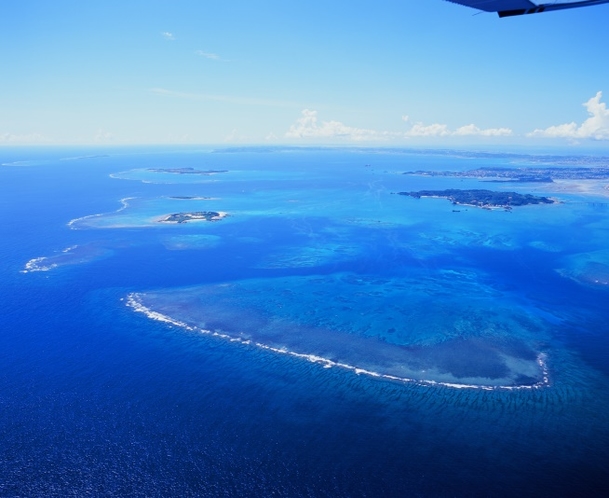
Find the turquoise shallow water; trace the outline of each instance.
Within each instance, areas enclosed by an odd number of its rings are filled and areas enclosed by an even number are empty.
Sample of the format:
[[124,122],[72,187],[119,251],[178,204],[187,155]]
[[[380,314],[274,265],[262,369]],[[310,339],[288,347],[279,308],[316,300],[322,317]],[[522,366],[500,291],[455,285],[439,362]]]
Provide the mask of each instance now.
[[[604,489],[609,458],[609,332],[607,328],[608,206],[602,190],[568,191],[563,185],[485,184],[472,180],[402,175],[409,169],[455,170],[516,164],[514,156],[357,150],[245,150],[222,153],[208,150],[112,149],[103,151],[5,150],[2,157],[3,217],[1,224],[2,291],[0,403],[3,407],[0,495],[133,494],[337,496],[418,495],[428,496],[563,495]],[[413,199],[394,192],[423,189],[490,187],[557,197],[562,203],[492,211],[453,205],[444,199]],[[222,211],[228,216],[216,222],[159,223],[168,213]],[[210,181],[148,169],[180,167],[223,170]],[[519,162],[537,164],[538,158],[518,157]]]
[[549,383],[543,344],[549,339],[544,323],[512,302],[500,302],[501,294],[481,285],[460,281],[454,272],[442,279],[431,279],[424,272],[407,278],[393,279],[367,275],[339,274],[328,276],[253,279],[224,284],[157,293],[135,294],[129,297],[131,306],[152,318],[218,337],[320,363],[326,368],[337,367],[395,381],[467,387],[541,388]]

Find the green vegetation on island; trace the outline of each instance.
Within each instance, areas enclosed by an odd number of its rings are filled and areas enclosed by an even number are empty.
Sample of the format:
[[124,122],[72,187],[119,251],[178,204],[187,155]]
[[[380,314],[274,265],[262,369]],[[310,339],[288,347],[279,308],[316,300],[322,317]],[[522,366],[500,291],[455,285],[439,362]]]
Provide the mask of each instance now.
[[447,189],[445,190],[425,190],[409,192],[398,192],[399,195],[404,195],[416,198],[429,197],[446,198],[454,204],[469,205],[490,209],[491,208],[500,207],[508,210],[515,206],[521,206],[529,204],[551,204],[555,201],[546,197],[541,197],[528,194],[523,195],[515,192],[503,192],[479,189],[461,190],[463,189]]
[[163,223],[185,223],[189,221],[203,220],[204,221],[217,221],[227,216],[227,214],[222,212],[206,211],[198,211],[200,212],[180,213],[175,213],[167,216],[157,221]]

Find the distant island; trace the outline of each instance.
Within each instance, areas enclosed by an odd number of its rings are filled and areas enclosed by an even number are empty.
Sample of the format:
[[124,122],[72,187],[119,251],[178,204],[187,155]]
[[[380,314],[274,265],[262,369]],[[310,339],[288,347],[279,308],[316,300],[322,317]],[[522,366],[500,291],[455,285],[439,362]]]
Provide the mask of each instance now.
[[222,219],[226,217],[227,213],[223,212],[203,211],[198,212],[180,213],[175,213],[167,216],[157,221],[161,223],[186,223],[189,221],[197,221],[201,220],[206,221],[217,221]]
[[225,173],[229,170],[198,170],[194,168],[190,167],[185,167],[183,168],[149,168],[147,171],[158,173],[184,174],[203,175],[207,176],[220,173]]
[[209,200],[213,199],[211,197],[191,196],[169,196],[170,199],[181,200]]
[[523,206],[529,204],[553,204],[554,200],[544,197],[540,197],[529,194],[524,195],[514,192],[503,192],[479,189],[461,190],[463,189],[447,189],[445,190],[425,190],[409,192],[398,192],[399,195],[404,195],[416,198],[427,197],[444,198],[450,200],[453,204],[464,205],[469,205],[488,209],[495,208],[504,208],[508,210],[515,206]]
[[519,168],[486,167],[464,171],[426,171],[422,170],[405,172],[402,174],[409,175],[472,178],[483,178],[493,182],[543,182],[550,183],[556,180],[605,180],[609,179],[609,167],[543,167],[539,168],[533,167]]

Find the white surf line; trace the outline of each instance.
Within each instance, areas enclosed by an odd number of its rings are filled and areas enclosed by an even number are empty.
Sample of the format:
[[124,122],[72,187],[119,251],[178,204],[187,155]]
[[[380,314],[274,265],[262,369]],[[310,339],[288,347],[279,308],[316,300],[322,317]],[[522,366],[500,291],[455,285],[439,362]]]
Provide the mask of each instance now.
[[44,257],[40,257],[34,258],[26,262],[24,269],[19,271],[22,273],[26,273],[40,271],[48,271],[53,269],[59,266],[56,262],[46,266],[39,264],[50,258],[42,256]]
[[[48,256],[43,256],[41,257],[33,258],[26,263],[24,269],[19,272],[24,273],[39,271],[48,271],[55,268],[60,265],[57,263],[53,263],[47,266],[40,265],[41,262],[51,258]],[[66,248],[61,251],[61,253],[68,253],[80,246],[74,245]]]
[[463,384],[421,379],[414,379],[387,374],[383,374],[358,367],[345,363],[335,361],[312,354],[300,353],[283,348],[278,348],[261,343],[198,327],[192,326],[168,316],[152,310],[143,305],[138,299],[138,293],[132,293],[127,296],[126,305],[135,311],[145,314],[148,318],[166,323],[192,331],[198,332],[245,345],[252,344],[259,348],[281,354],[285,354],[294,357],[306,360],[313,363],[319,364],[326,368],[338,367],[352,371],[358,375],[362,374],[373,377],[404,383],[431,386],[438,386],[461,389],[504,390],[536,389],[550,386],[545,353],[540,353],[537,357],[537,362],[542,370],[543,377],[541,381],[530,385],[504,386],[485,385]]
[[66,225],[72,229],[79,229],[73,225],[87,219],[104,216],[110,214],[115,214],[120,212],[126,209],[129,205],[128,201],[132,200],[137,198],[135,197],[128,197],[120,199],[122,206],[118,210],[111,212],[100,213],[88,215],[70,220]]
[[125,179],[119,176],[116,175],[122,175],[120,174],[126,173],[129,171],[134,171],[132,170],[122,172],[114,173],[109,174],[109,177],[113,179]]
[[131,307],[134,311],[139,312],[145,314],[149,318],[154,320],[163,322],[168,323],[172,325],[180,327],[190,331],[194,331],[198,330],[194,327],[192,327],[185,323],[177,320],[157,312],[153,311],[146,307],[136,300],[136,294],[128,294],[127,301],[127,306]]

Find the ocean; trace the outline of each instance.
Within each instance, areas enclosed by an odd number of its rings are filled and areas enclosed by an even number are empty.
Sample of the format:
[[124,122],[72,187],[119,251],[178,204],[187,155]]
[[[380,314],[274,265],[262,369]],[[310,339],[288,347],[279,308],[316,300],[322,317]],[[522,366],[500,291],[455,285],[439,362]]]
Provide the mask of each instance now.
[[[468,177],[402,173],[454,171],[487,168],[594,166],[609,163],[595,157],[522,151],[514,153],[411,149],[160,147],[0,148],[0,303],[0,496],[562,496],[602,494],[609,482],[609,197],[601,181],[512,182],[501,184]],[[403,192],[454,188],[510,191],[548,197],[557,202],[493,209],[453,204],[446,199],[398,195]]]

